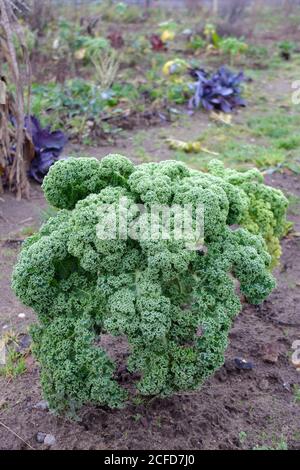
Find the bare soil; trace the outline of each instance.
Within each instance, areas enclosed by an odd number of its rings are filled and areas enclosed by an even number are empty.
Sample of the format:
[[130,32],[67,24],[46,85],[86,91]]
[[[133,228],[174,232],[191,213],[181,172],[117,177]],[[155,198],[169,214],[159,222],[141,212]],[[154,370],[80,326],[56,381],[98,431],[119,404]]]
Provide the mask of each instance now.
[[[36,449],[45,449],[46,445],[37,443],[36,436],[38,431],[53,434],[57,440],[52,449],[165,449],[169,450],[192,449],[251,449],[257,445],[276,446],[280,440],[286,441],[289,449],[300,449],[300,402],[295,399],[294,386],[300,383],[300,372],[291,364],[292,345],[294,340],[300,339],[300,240],[299,236],[300,226],[299,205],[294,205],[289,218],[295,222],[295,234],[284,239],[282,261],[275,273],[278,281],[277,289],[260,307],[246,306],[234,323],[224,366],[197,392],[180,394],[168,399],[157,398],[119,410],[90,406],[85,407],[80,414],[81,421],[73,422],[34,407],[42,399],[39,381],[39,367],[30,354],[26,359],[27,371],[13,380],[0,376],[0,449],[27,449],[29,445]],[[34,186],[31,201],[16,202],[11,195],[6,194],[1,198],[0,207],[1,268],[0,327],[1,335],[8,329],[21,333],[26,332],[28,324],[35,320],[34,313],[20,304],[12,292],[10,286],[11,271],[16,259],[24,233],[24,226],[29,230],[40,225],[42,211],[46,206],[39,186]],[[300,197],[300,178],[288,173],[275,173],[267,178],[268,183],[296,196]],[[238,370],[233,359],[238,357],[251,361],[254,366],[252,370]],[[111,345],[112,353],[118,353],[123,346],[121,342],[115,341]],[[124,369],[120,373],[125,385],[130,378]],[[19,318],[18,313],[25,313],[25,318]]]

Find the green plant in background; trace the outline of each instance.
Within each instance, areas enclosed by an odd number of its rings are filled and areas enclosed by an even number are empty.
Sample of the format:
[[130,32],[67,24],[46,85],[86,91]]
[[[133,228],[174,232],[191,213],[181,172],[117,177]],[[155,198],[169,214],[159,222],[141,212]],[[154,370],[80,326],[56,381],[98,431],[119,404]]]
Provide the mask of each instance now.
[[123,2],[119,2],[115,4],[109,1],[104,1],[102,8],[102,17],[104,21],[112,22],[112,23],[116,22],[121,23],[134,23],[138,21],[142,20],[142,10],[137,6],[133,5],[129,5]]
[[91,60],[95,68],[96,74],[96,79],[100,86],[102,90],[106,90],[110,89],[115,82],[119,70],[120,64],[120,57],[119,53],[115,50],[111,48],[107,48],[106,50],[100,53],[95,53],[91,56]]
[[[190,169],[182,163],[173,161],[135,165],[124,156],[110,155],[99,161],[91,158],[71,159],[55,163],[44,180],[43,189],[48,203],[60,209],[39,231],[25,241],[13,275],[13,288],[22,302],[36,310],[39,322],[32,327],[33,351],[41,366],[41,378],[44,394],[53,410],[72,413],[83,404],[92,402],[113,407],[120,407],[127,398],[127,392],[115,379],[116,365],[103,348],[95,343],[97,337],[105,334],[126,336],[130,347],[130,354],[127,365],[129,371],[138,373],[141,377],[135,384],[140,395],[170,395],[179,391],[196,389],[222,364],[232,321],[242,307],[236,290],[234,278],[239,280],[241,293],[252,303],[257,304],[264,300],[276,285],[270,272],[271,256],[267,253],[263,238],[243,228],[232,229],[231,225],[240,223],[253,200],[234,178],[213,175]],[[136,237],[110,239],[99,235],[99,228],[105,232],[105,211],[99,211],[100,204],[112,204],[118,213],[124,206],[124,197],[128,215],[127,222],[139,232],[150,220],[150,209],[153,204],[178,205],[204,206],[204,234],[188,235],[179,239]],[[141,217],[138,205],[144,203],[145,211]]]
[[204,50],[207,44],[206,42],[201,36],[197,35],[192,35],[188,42],[188,48],[194,51]]
[[246,53],[248,46],[246,43],[241,40],[234,37],[228,37],[220,40],[218,45],[221,52],[229,56],[231,65],[233,65],[235,60],[236,59],[242,54]]
[[269,56],[269,52],[267,47],[261,46],[260,45],[248,44],[248,46],[245,52],[246,56],[252,59],[256,60],[260,62],[261,62],[266,68],[268,64],[267,60]]
[[278,43],[278,47],[281,57],[286,60],[290,60],[292,55],[292,54],[296,48],[296,44],[293,42],[286,40],[285,40]]
[[174,40],[178,29],[178,23],[175,21],[171,19],[162,22],[158,25],[161,33],[160,37],[164,44],[165,43],[169,43],[169,42]]
[[144,35],[134,35],[130,34],[128,38],[128,46],[124,52],[123,51],[124,58],[127,62],[129,67],[133,65],[140,65],[146,59],[144,58],[149,56],[150,50],[151,45],[149,39]]
[[219,35],[217,33],[215,25],[214,25],[210,23],[206,23],[203,33],[206,39],[207,43],[215,47],[215,48],[219,48],[220,43],[221,39]]
[[168,19],[168,20],[161,22],[158,25],[161,32],[168,31],[176,32],[178,29],[178,22],[173,20],[174,19]]
[[58,29],[57,34],[52,44],[52,49],[53,55],[55,59],[64,59],[67,67],[68,64],[73,67],[73,55],[76,49],[77,39],[81,34],[81,27],[76,23],[71,22],[66,20],[60,20],[58,24]]
[[127,4],[123,2],[118,2],[120,3],[117,3],[115,7],[116,13],[122,16],[124,16],[124,15],[126,12],[128,8],[128,6]]
[[31,108],[33,113],[39,116],[43,125],[51,125],[55,128],[65,127],[71,137],[82,136],[85,132],[89,132],[87,126],[88,122],[102,126],[102,118],[106,111],[117,112],[116,107],[121,99],[127,101],[129,106],[133,106],[139,96],[139,90],[132,84],[126,84],[114,83],[109,89],[103,89],[103,85],[109,85],[109,81],[115,77],[114,73],[105,74],[105,70],[103,77],[99,75],[98,80],[104,80],[101,85],[93,82],[78,78],[66,81],[65,84],[60,84],[50,83],[46,85],[32,84],[32,104]]
[[58,30],[57,35],[53,43],[53,49],[57,58],[64,58],[68,61],[74,62],[74,59],[83,61],[87,64],[92,63],[94,57],[103,53],[110,48],[110,42],[105,38],[100,36],[94,37],[87,35],[86,34],[81,26],[66,20],[61,20],[58,25]]
[[177,58],[170,60],[165,63],[162,68],[162,71],[165,76],[172,78],[176,81],[176,80],[181,79],[182,81],[182,75],[186,73],[189,67],[189,65],[185,60]]
[[263,236],[269,253],[272,256],[271,269],[277,265],[281,255],[280,239],[285,235],[291,227],[291,223],[287,222],[286,217],[286,213],[288,205],[288,200],[280,190],[267,186],[263,182],[263,175],[256,169],[252,169],[245,172],[239,172],[233,169],[225,169],[223,162],[212,160],[208,166],[211,173],[224,179],[231,184],[238,187],[247,199],[248,201],[239,223],[250,232],[257,235],[259,234]]
[[[23,25],[22,29],[23,33],[24,42],[26,46],[28,53],[31,54],[34,50],[36,46],[37,42],[36,34],[26,25]],[[23,57],[22,45],[21,45],[19,40],[17,39],[15,35],[14,34],[13,39],[13,40],[17,55],[19,59],[22,59]]]
[[184,104],[188,101],[187,100],[191,95],[191,89],[187,83],[169,83],[165,93],[162,89],[162,97],[166,97],[167,99],[170,103],[180,104]]
[[102,37],[97,37],[83,36],[79,35],[76,39],[75,48],[75,58],[80,59],[80,60],[85,59],[93,63],[94,57],[98,57],[105,53],[110,47],[109,41]]

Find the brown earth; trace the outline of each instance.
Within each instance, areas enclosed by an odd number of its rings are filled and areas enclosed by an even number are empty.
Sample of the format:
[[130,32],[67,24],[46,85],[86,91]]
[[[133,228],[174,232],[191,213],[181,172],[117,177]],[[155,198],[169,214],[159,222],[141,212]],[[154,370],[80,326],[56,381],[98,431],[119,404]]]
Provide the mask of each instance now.
[[[300,374],[291,363],[292,345],[294,340],[300,339],[300,240],[299,236],[300,226],[299,205],[295,204],[289,218],[295,222],[295,234],[284,239],[281,265],[276,271],[278,286],[269,298],[260,307],[246,306],[236,320],[230,336],[225,365],[197,392],[180,394],[168,399],[157,398],[137,404],[132,404],[123,410],[111,410],[99,407],[86,407],[82,410],[80,422],[73,422],[33,407],[42,399],[39,381],[39,368],[30,355],[26,359],[28,371],[14,379],[0,378],[0,449],[26,449],[30,445],[36,449],[45,449],[46,445],[36,443],[37,431],[53,434],[56,438],[55,449],[250,449],[257,445],[277,446],[280,441],[286,441],[289,449],[300,449],[300,404],[294,392],[295,385],[300,383]],[[32,311],[22,306],[13,295],[10,286],[10,277],[24,231],[20,230],[26,225],[28,232],[41,223],[41,210],[47,207],[39,188],[35,186],[32,200],[17,202],[8,193],[2,197],[0,205],[0,235],[2,242],[0,254],[1,266],[0,328],[1,334],[10,328],[19,333],[26,332],[27,325],[35,319]],[[300,197],[300,180],[295,175],[277,173],[267,177],[268,183]],[[252,370],[238,370],[233,362],[236,357],[243,358],[255,364]],[[112,346],[116,351],[120,348],[117,341]],[[26,314],[25,319],[17,316],[21,312]],[[126,375],[123,370],[125,383]]]

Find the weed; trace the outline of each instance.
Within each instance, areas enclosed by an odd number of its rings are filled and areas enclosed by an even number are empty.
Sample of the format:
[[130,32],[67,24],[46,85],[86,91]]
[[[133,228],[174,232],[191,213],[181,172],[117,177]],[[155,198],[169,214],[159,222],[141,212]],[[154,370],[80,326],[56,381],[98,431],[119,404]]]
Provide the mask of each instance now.
[[29,236],[33,235],[35,233],[36,229],[32,224],[31,226],[27,226],[23,227],[20,231],[20,234],[26,237]]
[[239,440],[241,444],[244,444],[247,438],[247,433],[244,431],[240,431],[239,434]]
[[294,385],[293,390],[294,398],[295,402],[300,404],[300,386],[298,385]]
[[299,116],[293,115],[287,115],[283,112],[271,113],[273,114],[269,114],[253,117],[248,120],[248,124],[254,135],[268,137],[274,139],[286,139],[286,136],[290,134],[293,129],[297,130],[300,123]]
[[5,363],[0,369],[0,376],[4,376],[4,377],[9,379],[14,378],[26,372],[25,353],[18,352],[19,342],[19,334],[14,331],[13,329],[9,329],[2,338],[6,353],[5,356]]
[[1,368],[0,369],[0,375],[1,375],[7,378],[14,378],[22,374],[26,371],[26,365],[25,360],[22,354],[19,353],[13,349],[9,349],[6,355],[6,364]]
[[300,136],[293,135],[288,137],[279,139],[278,140],[276,144],[279,149],[290,150],[292,150],[298,148],[300,145]]
[[135,406],[139,406],[144,404],[144,398],[141,397],[137,395],[138,396],[133,397],[132,402]]
[[272,439],[272,445],[266,445],[258,446],[258,445],[252,448],[254,449],[251,450],[288,450],[288,445],[286,440],[282,435],[279,440],[275,438]]
[[134,421],[137,422],[139,422],[141,420],[142,416],[140,413],[138,413],[132,416]]
[[59,210],[53,207],[48,205],[45,209],[42,210],[41,214],[41,218],[43,223],[47,222],[50,218],[55,216],[57,213],[58,211]]

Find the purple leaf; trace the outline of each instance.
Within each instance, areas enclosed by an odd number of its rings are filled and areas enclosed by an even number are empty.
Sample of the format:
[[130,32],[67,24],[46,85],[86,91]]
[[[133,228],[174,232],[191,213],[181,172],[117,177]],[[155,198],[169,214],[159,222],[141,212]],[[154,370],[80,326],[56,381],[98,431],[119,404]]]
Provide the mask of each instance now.
[[35,149],[35,156],[31,163],[31,166],[29,170],[29,175],[41,184],[43,178],[47,173],[51,165],[57,161],[67,141],[67,138],[63,132],[58,130],[51,132],[50,127],[42,128],[38,119],[34,116],[26,116],[25,121],[25,127],[32,139]]
[[230,113],[232,110],[232,108],[229,103],[225,100],[221,102],[220,107],[222,112],[226,113]]

